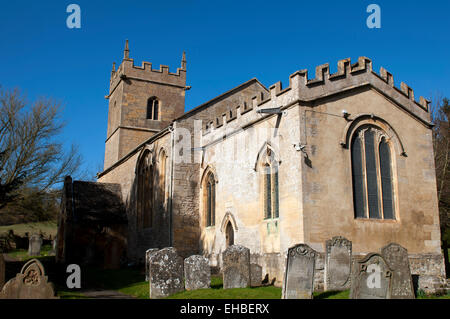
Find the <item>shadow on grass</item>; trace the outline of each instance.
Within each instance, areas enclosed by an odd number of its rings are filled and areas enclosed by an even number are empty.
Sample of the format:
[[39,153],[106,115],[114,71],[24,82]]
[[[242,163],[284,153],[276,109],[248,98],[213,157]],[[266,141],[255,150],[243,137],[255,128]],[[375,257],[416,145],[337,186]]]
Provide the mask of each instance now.
[[211,276],[211,289],[222,289],[223,287],[223,280],[221,276]]
[[314,299],[348,299],[350,291],[348,290],[344,290],[346,291],[330,291],[320,292],[314,293]]

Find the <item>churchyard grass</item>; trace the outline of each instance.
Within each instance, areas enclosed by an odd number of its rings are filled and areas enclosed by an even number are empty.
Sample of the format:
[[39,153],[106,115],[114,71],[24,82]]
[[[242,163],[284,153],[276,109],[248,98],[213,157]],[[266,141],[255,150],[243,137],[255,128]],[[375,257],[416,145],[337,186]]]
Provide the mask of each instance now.
[[[82,299],[89,298],[83,294],[83,290],[92,288],[117,291],[134,297],[140,299],[149,299],[149,284],[144,280],[145,276],[141,270],[135,268],[131,268],[115,270],[108,270],[91,267],[82,267],[82,286],[81,290],[72,290],[65,287],[64,282],[65,278],[60,279],[61,282],[55,282],[57,294],[61,299]],[[271,286],[252,288],[245,288],[223,289],[223,283],[222,276],[211,276],[211,288],[180,292],[167,297],[167,299],[281,299],[281,288]],[[344,291],[338,291],[316,292],[312,295],[314,299],[348,299],[350,291],[346,290]],[[51,266],[54,262],[54,256],[47,256],[51,249],[50,245],[44,245],[40,254],[37,258],[44,261],[46,265]],[[26,250],[16,250],[7,254],[18,260],[25,261],[35,257],[28,256]],[[416,299],[450,299],[450,294],[439,296],[419,293]],[[50,273],[50,281],[54,281],[52,274]]]
[[24,249],[16,249],[11,251],[5,254],[12,258],[18,260],[22,261],[26,261],[33,258],[46,257],[51,256],[52,246],[50,245],[43,245],[41,249],[41,253],[40,256],[28,256],[28,250]]
[[273,286],[250,288],[241,288],[223,289],[223,281],[221,276],[211,276],[211,288],[180,292],[167,297],[167,299],[281,299],[281,289]]
[[57,232],[57,226],[56,222],[52,221],[46,222],[39,222],[35,223],[17,224],[4,226],[0,226],[0,234],[6,234],[9,230],[13,230],[15,235],[25,236],[25,232],[32,233],[39,233],[41,232],[46,235],[50,235],[54,238]]

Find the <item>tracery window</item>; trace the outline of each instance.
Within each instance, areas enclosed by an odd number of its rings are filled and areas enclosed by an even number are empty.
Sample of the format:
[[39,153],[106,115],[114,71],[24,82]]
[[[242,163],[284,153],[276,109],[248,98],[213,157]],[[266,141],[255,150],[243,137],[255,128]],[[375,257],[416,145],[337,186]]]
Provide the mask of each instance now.
[[138,229],[142,229],[152,227],[153,213],[153,177],[154,173],[153,166],[151,160],[150,152],[147,152],[142,158],[139,163],[138,170],[138,179],[137,202],[137,225]]
[[206,220],[206,226],[214,226],[215,224],[215,198],[216,194],[215,188],[216,182],[213,174],[211,172],[207,174],[206,181],[206,194],[205,198]]
[[264,207],[264,218],[268,219],[279,218],[279,198],[278,175],[278,171],[279,167],[277,162],[275,161],[273,151],[267,147],[265,159],[262,165],[263,171],[262,170],[263,175]]
[[383,130],[371,125],[361,126],[354,134],[351,145],[352,179],[355,218],[395,219],[393,185],[393,176],[390,138]]
[[165,188],[166,186],[166,167],[167,157],[165,151],[161,151],[160,155],[159,164],[159,198],[161,206],[163,206],[165,202],[166,198]]

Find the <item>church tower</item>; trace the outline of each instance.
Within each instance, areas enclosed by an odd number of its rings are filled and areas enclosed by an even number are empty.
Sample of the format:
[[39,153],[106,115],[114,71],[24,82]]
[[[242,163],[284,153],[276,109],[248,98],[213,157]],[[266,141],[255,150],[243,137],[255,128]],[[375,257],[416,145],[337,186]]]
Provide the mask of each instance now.
[[123,59],[117,71],[114,62],[111,74],[109,95],[105,97],[109,100],[108,124],[105,151],[104,169],[108,168],[153,135],[170,124],[175,119],[184,113],[186,82],[186,60],[184,51],[182,57],[181,66],[176,73],[169,73],[169,66],[161,65],[159,70],[154,70],[151,63],[143,62],[141,67],[135,66],[130,54],[128,40],[126,40]]

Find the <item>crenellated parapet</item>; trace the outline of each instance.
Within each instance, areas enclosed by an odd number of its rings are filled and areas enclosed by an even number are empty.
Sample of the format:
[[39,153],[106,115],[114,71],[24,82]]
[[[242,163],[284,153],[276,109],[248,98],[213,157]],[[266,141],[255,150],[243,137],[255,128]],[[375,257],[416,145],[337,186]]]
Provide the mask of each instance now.
[[349,57],[337,62],[337,72],[330,74],[330,69],[328,63],[317,66],[315,70],[315,78],[308,79],[308,70],[300,70],[290,75],[289,80],[289,86],[283,89],[280,81],[269,87],[270,94],[265,96],[257,95],[238,105],[230,105],[227,112],[203,123],[203,134],[205,135],[216,129],[225,128],[237,118],[246,117],[241,119],[240,123],[247,123],[264,115],[255,113],[257,110],[267,108],[284,108],[296,102],[306,104],[338,94],[359,88],[369,86],[384,95],[390,100],[407,111],[426,125],[430,126],[429,101],[421,96],[419,102],[415,100],[413,89],[402,81],[399,88],[395,86],[393,75],[381,66],[379,74],[373,71],[371,58],[359,57],[357,62],[352,64]]
[[186,62],[185,53],[183,52],[181,67],[176,69],[176,73],[169,72],[169,66],[161,65],[159,69],[152,69],[152,63],[143,61],[141,66],[134,65],[134,60],[129,57],[128,40],[127,40],[124,52],[124,57],[119,67],[115,70],[115,64],[114,62],[110,80],[110,94],[116,87],[121,80],[137,80],[157,83],[165,85],[170,85],[178,87],[185,88],[186,80]]

